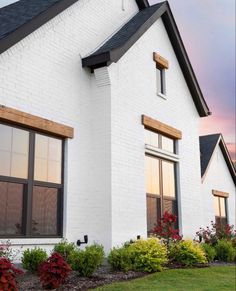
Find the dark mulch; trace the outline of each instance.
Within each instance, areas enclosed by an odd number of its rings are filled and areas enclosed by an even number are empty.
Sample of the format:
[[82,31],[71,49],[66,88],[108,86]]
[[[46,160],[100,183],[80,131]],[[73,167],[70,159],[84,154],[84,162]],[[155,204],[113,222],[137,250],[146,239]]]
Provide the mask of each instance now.
[[[78,277],[78,272],[72,272],[66,282],[63,286],[57,289],[61,291],[68,290],[66,291],[73,290],[81,290],[83,291],[91,289],[107,284],[119,281],[124,281],[145,276],[146,274],[142,272],[138,272],[130,271],[126,273],[120,272],[115,272],[111,270],[108,266],[102,266],[94,275],[93,277],[89,278]],[[38,276],[33,274],[27,271],[23,276],[18,277],[19,287],[19,291],[38,290],[38,291],[43,290],[40,283]]]
[[[56,290],[61,291],[79,290],[84,291],[115,282],[124,281],[142,277],[148,274],[147,273],[130,271],[126,273],[122,272],[118,272],[112,271],[108,264],[106,264],[100,267],[93,277],[89,278],[80,277],[77,272],[72,272],[66,282],[63,286]],[[19,291],[26,291],[35,290],[39,291],[43,290],[40,283],[38,276],[27,271],[23,276],[18,277],[19,287]],[[217,262],[218,261],[208,264],[200,264],[194,267],[197,268],[202,268],[212,266],[229,266],[234,265],[233,263]],[[180,269],[189,268],[175,263],[171,263],[166,266],[166,269],[177,269],[182,268]]]

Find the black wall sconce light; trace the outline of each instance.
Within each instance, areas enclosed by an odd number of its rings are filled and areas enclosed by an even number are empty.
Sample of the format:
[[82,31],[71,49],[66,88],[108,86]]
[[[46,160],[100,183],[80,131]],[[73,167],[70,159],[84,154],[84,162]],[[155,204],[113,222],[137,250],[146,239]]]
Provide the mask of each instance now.
[[88,242],[88,235],[84,235],[84,241],[78,240],[77,241],[77,245],[80,246],[83,244],[87,244]]
[[139,235],[137,235],[137,240],[140,240],[141,238],[141,236]]

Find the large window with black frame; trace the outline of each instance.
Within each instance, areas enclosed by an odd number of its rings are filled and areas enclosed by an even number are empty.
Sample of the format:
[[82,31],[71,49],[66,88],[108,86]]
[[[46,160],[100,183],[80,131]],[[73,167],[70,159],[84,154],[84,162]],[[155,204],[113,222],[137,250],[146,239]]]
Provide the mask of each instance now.
[[62,139],[33,131],[5,124],[0,124],[0,224],[0,237],[14,238],[15,237],[62,237],[63,184],[63,154],[64,142]]
[[[164,213],[166,211],[173,214],[178,215],[177,210],[176,183],[176,166],[174,161],[166,159],[157,155],[153,155],[147,152],[145,157],[146,163],[146,190],[147,212],[147,225],[148,235],[151,234],[154,227],[160,219]],[[166,151],[170,153],[174,153],[175,151],[174,140],[164,136],[148,130],[146,130],[146,139],[145,143],[154,147],[161,149],[163,152]]]

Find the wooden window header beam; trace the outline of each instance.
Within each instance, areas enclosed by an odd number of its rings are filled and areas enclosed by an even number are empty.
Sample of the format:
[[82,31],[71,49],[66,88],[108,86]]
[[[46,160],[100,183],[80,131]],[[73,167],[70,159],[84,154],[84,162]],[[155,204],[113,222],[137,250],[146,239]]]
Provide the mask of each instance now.
[[150,117],[143,115],[142,116],[142,124],[146,127],[144,128],[150,129],[157,132],[174,139],[182,139],[182,133],[181,131],[174,128]]
[[169,64],[168,60],[167,60],[163,57],[157,53],[155,52],[153,52],[153,59],[156,63],[157,68],[163,69],[167,69],[169,68]]
[[212,194],[215,196],[217,196],[227,198],[229,197],[229,193],[221,191],[216,190],[212,190]]
[[71,127],[58,123],[54,122],[50,120],[46,119],[33,115],[14,109],[1,105],[0,106],[0,121],[6,122],[12,124],[18,125],[24,127],[29,128],[40,131],[46,133],[55,135],[66,138],[73,138],[74,136],[74,129]]

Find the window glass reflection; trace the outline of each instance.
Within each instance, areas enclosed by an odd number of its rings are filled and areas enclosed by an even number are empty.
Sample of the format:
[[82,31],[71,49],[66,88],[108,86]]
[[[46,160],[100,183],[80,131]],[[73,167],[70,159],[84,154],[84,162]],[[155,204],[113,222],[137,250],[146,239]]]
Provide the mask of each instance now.
[[220,202],[220,209],[221,217],[226,217],[225,201],[225,198],[223,197],[221,197],[219,198]]
[[22,234],[22,220],[23,200],[23,185],[21,184],[12,183],[4,182],[0,182],[0,235],[18,235]]
[[35,180],[48,182],[55,183],[61,183],[61,173],[62,151],[62,142],[61,140],[42,135],[36,134],[35,145]]
[[159,147],[159,135],[156,133],[149,130],[145,130],[145,143],[148,145],[150,145],[157,148]]
[[154,158],[149,156],[146,156],[146,193],[159,195],[160,194],[159,167],[159,159]]
[[29,134],[27,131],[0,124],[0,134],[1,138],[0,145],[0,175],[21,178],[27,179],[28,175],[28,163],[29,141]]
[[220,212],[219,201],[219,197],[218,196],[214,196],[214,206],[215,216],[220,216]]
[[175,197],[175,180],[174,167],[174,163],[163,161],[162,162],[162,166],[163,184],[163,194],[164,196]]
[[168,151],[172,153],[174,153],[174,140],[170,138],[163,136],[161,137],[162,141],[162,149]]
[[58,193],[58,190],[53,188],[39,187],[35,186],[33,192],[33,196],[32,219],[32,231],[33,235],[57,235],[57,226],[58,228],[57,221],[58,221],[57,216]]

